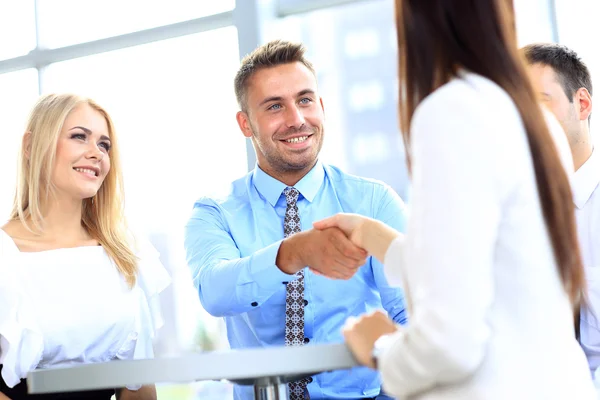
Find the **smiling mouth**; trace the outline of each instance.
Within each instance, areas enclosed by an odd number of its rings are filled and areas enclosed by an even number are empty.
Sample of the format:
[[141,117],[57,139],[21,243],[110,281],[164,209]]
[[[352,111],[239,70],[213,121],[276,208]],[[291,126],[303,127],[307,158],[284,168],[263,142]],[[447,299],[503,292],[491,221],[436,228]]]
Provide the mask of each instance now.
[[96,177],[98,176],[98,172],[90,169],[84,168],[72,168],[76,171],[88,175]]
[[288,143],[301,143],[305,141],[310,137],[308,136],[300,136],[302,137],[290,138],[292,139],[282,140]]

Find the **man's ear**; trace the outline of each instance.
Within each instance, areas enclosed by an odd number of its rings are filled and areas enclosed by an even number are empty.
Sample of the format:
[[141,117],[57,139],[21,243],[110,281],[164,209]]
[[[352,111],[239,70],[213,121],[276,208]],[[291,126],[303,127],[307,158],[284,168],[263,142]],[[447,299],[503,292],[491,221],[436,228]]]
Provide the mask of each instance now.
[[238,111],[236,115],[236,119],[238,123],[238,125],[242,133],[245,137],[250,138],[254,135],[253,134],[250,123],[248,114],[246,112],[242,111]]
[[583,121],[583,120],[587,120],[592,112],[592,98],[589,92],[586,88],[581,88],[577,90],[574,96],[574,100],[577,101],[579,108],[579,119]]
[[32,146],[31,139],[31,131],[30,133],[29,131],[24,133],[22,140],[22,147],[24,155],[24,156],[28,161],[30,160],[31,150],[31,144]]

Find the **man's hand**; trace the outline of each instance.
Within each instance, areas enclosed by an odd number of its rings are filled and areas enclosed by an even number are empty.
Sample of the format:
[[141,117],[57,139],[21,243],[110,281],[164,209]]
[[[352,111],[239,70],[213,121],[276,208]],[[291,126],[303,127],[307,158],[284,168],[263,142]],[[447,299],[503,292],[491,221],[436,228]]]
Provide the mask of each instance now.
[[367,252],[353,244],[340,229],[335,227],[322,230],[313,229],[295,234],[289,237],[282,242],[275,264],[285,273],[293,274],[307,266],[316,273],[335,279],[349,279],[355,274],[359,267],[366,263]]

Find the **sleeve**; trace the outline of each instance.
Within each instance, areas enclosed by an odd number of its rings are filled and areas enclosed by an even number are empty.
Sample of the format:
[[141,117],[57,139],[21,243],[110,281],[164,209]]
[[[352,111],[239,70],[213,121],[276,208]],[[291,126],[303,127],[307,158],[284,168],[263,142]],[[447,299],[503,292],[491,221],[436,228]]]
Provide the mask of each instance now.
[[[386,275],[383,264],[374,257],[370,257],[369,261],[373,272],[375,282],[380,294],[383,307],[391,318],[397,323],[402,324],[406,324],[408,315],[405,305],[404,296],[401,286],[401,281],[395,276]],[[407,215],[405,205],[401,198],[387,185],[383,185],[379,189],[376,199],[376,210],[374,218],[401,232],[405,232]]]
[[198,289],[202,306],[212,315],[218,317],[235,315],[246,312],[265,302],[280,288],[283,282],[294,280],[297,276],[285,274],[275,264],[281,240],[259,250],[247,257],[242,257],[221,214],[221,209],[209,200],[200,200],[195,205],[192,216],[185,228],[185,247],[188,265],[190,267],[194,283]]
[[28,372],[35,369],[41,360],[43,352],[43,337],[35,322],[34,315],[25,297],[18,289],[18,285],[6,270],[7,263],[0,259],[4,265],[0,265],[0,363],[2,367],[2,378],[7,386],[11,388],[18,384],[21,379],[25,379]]
[[490,113],[481,105],[479,96],[450,92],[445,95],[425,102],[414,117],[412,136],[413,166],[413,199],[407,235],[402,243],[399,239],[393,242],[384,261],[388,269],[400,269],[400,275],[406,277],[407,294],[412,305],[409,325],[397,333],[378,360],[385,390],[398,398],[408,397],[430,389],[438,384],[453,383],[464,379],[473,374],[484,358],[491,331],[486,321],[494,294],[493,271],[494,248],[500,219],[502,190],[511,190],[501,182],[503,162],[500,155],[506,146],[506,130],[490,121]]

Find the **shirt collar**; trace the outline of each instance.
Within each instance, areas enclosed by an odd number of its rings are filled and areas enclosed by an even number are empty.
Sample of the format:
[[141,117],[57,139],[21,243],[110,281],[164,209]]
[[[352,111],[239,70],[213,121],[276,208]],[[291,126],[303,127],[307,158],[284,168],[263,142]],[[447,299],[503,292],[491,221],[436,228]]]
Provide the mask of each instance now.
[[588,159],[575,173],[572,179],[572,187],[575,205],[579,209],[583,208],[600,182],[600,156],[596,154],[595,149]]
[[[253,184],[260,194],[274,207],[287,185],[264,172],[257,164],[253,172]],[[322,185],[325,174],[324,168],[321,162],[317,161],[316,165],[298,182],[294,186],[302,195],[306,199],[311,203]]]

